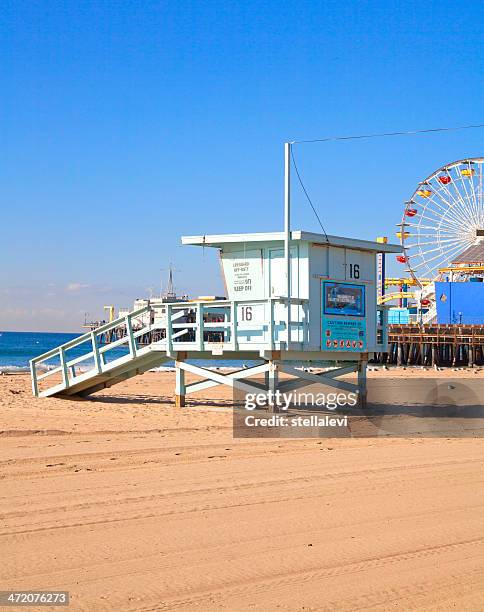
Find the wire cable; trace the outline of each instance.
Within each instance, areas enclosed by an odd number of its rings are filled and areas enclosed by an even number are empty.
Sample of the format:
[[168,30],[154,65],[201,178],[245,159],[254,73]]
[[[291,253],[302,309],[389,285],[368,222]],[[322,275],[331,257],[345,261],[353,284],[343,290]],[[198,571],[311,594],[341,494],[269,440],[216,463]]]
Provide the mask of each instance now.
[[326,242],[330,243],[329,242],[328,236],[319,216],[304,185],[297,166],[294,155],[292,147],[289,147],[294,168],[301,187],[313,211],[326,238]]
[[[355,140],[397,136],[408,135],[414,135],[430,133],[456,131],[483,128],[484,124],[475,124],[471,125],[452,127],[444,127],[420,130],[401,131],[385,133],[377,133],[362,135],[338,136],[327,137],[318,139],[304,140],[295,140],[288,143],[292,145],[299,144],[322,142]],[[328,237],[320,218],[305,187],[299,172],[295,159],[292,146],[291,145],[290,150],[293,165],[301,187],[324,233],[327,242],[329,242]]]
[[477,124],[475,125],[470,125],[454,127],[445,127],[420,130],[404,131],[385,133],[378,133],[362,135],[340,136],[336,136],[307,140],[299,140],[291,141],[290,144],[297,144],[321,142],[347,140],[366,139],[383,137],[407,135],[411,135],[440,132],[457,131],[461,130],[483,128],[484,124]]

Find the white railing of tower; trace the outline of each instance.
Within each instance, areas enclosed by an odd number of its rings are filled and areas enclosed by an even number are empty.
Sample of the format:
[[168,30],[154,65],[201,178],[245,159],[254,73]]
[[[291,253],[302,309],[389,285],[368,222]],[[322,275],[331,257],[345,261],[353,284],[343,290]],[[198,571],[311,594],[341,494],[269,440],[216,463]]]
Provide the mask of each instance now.
[[[219,353],[243,351],[278,350],[287,348],[286,322],[279,308],[279,303],[287,309],[287,299],[282,297],[247,301],[216,301],[147,305],[30,360],[33,393],[37,396],[42,395],[47,391],[63,390],[101,374],[107,374],[137,358],[146,356],[156,351],[163,352],[165,357],[175,358],[178,351]],[[309,325],[308,314],[308,300],[292,298],[290,304],[300,312],[299,320],[292,319],[290,348],[303,348],[308,342]]]

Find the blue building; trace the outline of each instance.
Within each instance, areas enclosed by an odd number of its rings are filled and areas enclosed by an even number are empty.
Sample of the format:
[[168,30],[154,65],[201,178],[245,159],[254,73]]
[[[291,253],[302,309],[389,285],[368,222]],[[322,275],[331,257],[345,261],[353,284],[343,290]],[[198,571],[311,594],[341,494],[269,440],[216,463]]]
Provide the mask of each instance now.
[[410,324],[410,312],[409,308],[392,307],[388,311],[388,324]]
[[437,311],[437,323],[442,324],[447,324],[484,325],[484,282],[435,282],[435,295]]

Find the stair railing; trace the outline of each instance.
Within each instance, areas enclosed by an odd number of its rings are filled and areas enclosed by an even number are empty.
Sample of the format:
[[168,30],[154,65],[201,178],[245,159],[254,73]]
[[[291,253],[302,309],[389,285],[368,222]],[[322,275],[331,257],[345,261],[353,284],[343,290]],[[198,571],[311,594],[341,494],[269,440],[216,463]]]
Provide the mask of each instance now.
[[[51,391],[55,387],[59,392],[91,377],[105,373],[149,350],[161,350],[171,355],[179,349],[200,352],[214,350],[217,345],[224,351],[271,349],[287,347],[287,336],[283,314],[280,309],[276,311],[276,304],[286,302],[282,297],[256,300],[177,302],[144,306],[84,334],[32,359],[30,363],[33,393],[37,396],[42,393],[39,384],[47,380],[52,386],[47,387]],[[292,299],[291,304],[300,306],[301,321],[292,320],[292,332],[297,331],[297,342],[292,342],[291,346],[301,347],[307,343],[309,335],[308,300]],[[120,354],[112,351],[121,347],[128,350]],[[258,318],[252,318],[256,308],[260,308]],[[84,362],[88,362],[88,369],[79,367]],[[82,353],[73,356],[72,352]]]
[[[126,316],[116,319],[65,343],[30,360],[30,366],[32,382],[32,391],[35,396],[39,396],[39,383],[60,374],[63,388],[68,388],[76,378],[86,374],[86,372],[76,372],[76,367],[83,362],[92,360],[93,364],[88,371],[98,373],[105,371],[108,366],[113,364],[125,355],[121,355],[108,364],[106,360],[107,353],[127,343],[131,356],[136,356],[137,350],[137,338],[151,330],[150,322],[137,330],[133,330],[132,318],[139,317],[151,311],[150,306],[145,306],[130,313]],[[86,349],[82,354],[69,359],[68,352],[82,347]],[[105,342],[111,332],[119,331],[120,337],[113,341]]]

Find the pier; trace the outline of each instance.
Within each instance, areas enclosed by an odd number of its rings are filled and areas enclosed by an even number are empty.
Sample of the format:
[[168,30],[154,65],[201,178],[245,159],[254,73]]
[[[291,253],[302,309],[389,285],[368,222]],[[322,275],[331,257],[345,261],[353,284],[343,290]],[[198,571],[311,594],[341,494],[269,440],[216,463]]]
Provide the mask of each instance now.
[[440,366],[444,367],[467,366],[484,366],[484,325],[452,325],[440,324],[426,325],[406,324],[404,325],[390,325],[388,333],[388,343],[389,347],[387,355],[381,354],[376,357],[379,362],[400,365]]

